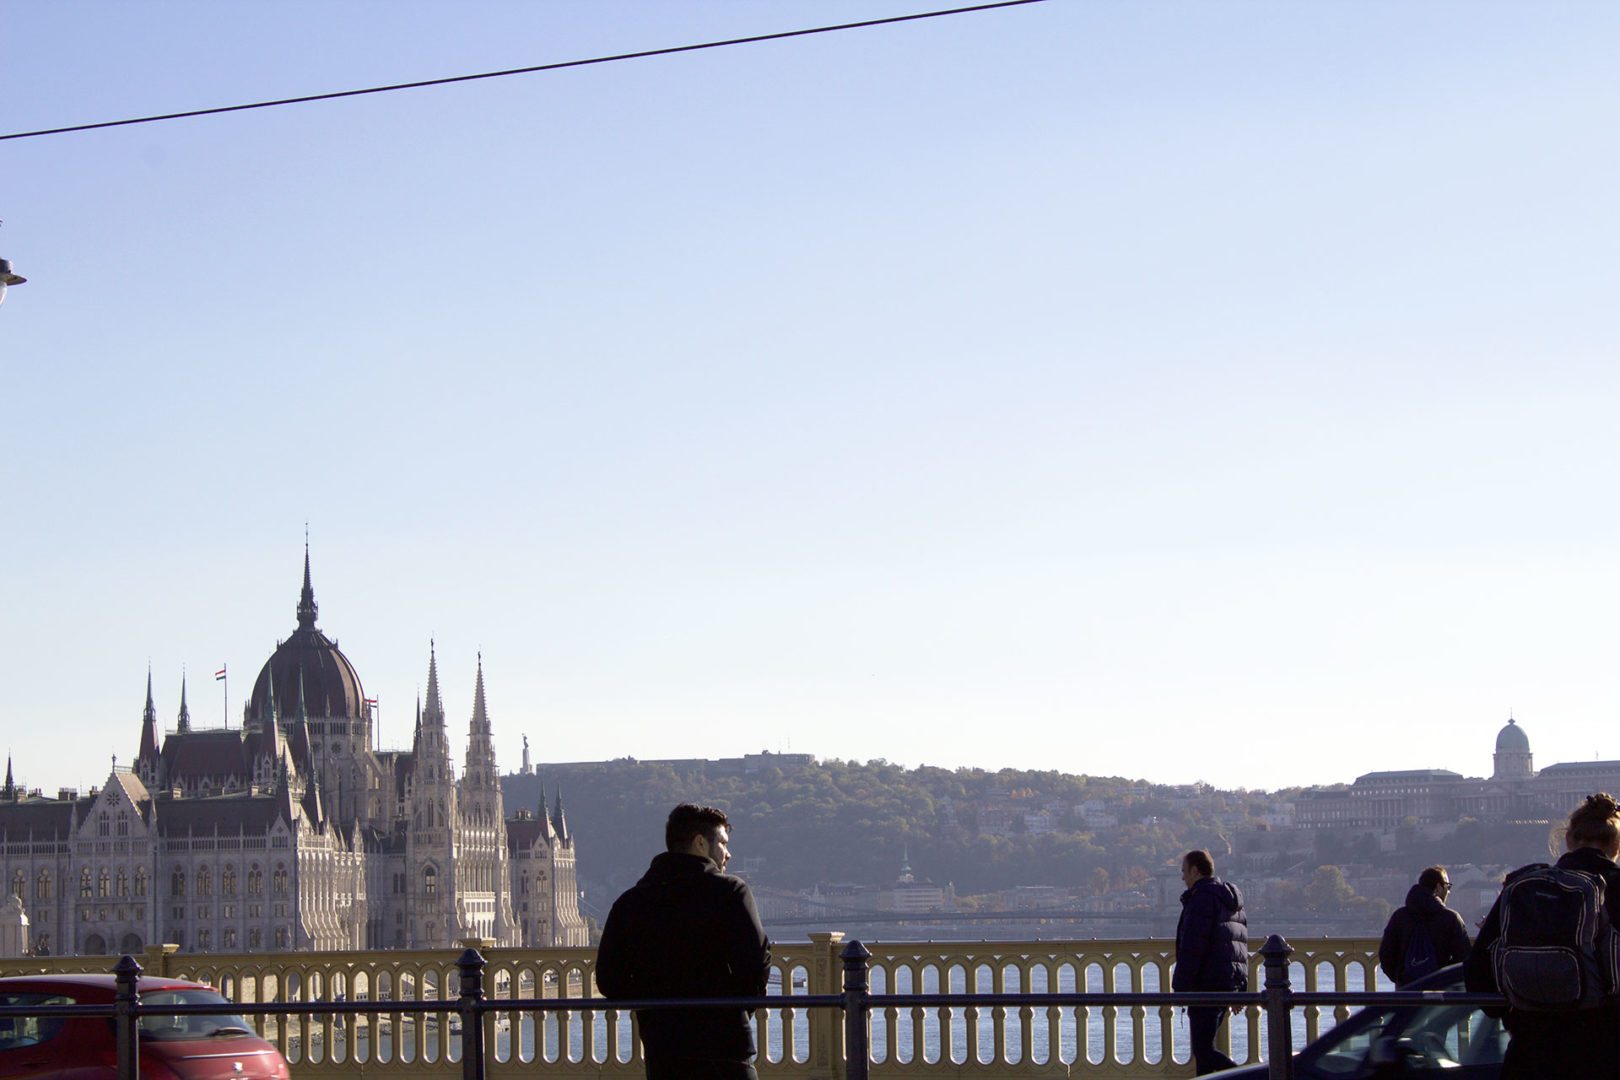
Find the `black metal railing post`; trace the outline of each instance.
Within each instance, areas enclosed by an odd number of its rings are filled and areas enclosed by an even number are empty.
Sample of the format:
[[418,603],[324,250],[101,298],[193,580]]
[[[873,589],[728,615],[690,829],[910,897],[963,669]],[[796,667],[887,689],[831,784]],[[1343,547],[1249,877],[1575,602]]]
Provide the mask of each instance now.
[[468,947],[456,961],[460,974],[460,994],[458,1007],[461,1027],[462,1080],[485,1080],[485,1052],[482,1004],[484,999],[484,970],[486,962],[478,950]]
[[844,971],[843,987],[844,993],[845,1069],[846,1080],[869,1080],[869,1042],[868,1013],[870,997],[869,968],[870,953],[858,939],[852,939],[841,952]]
[[139,1080],[139,1050],[138,1017],[135,1010],[139,1003],[138,982],[142,967],[132,956],[125,954],[113,968],[115,976],[115,1014],[114,1018],[117,1050],[117,1067],[120,1080]]
[[1268,937],[1260,951],[1264,961],[1264,1006],[1267,1022],[1268,1080],[1293,1080],[1291,1016],[1293,997],[1290,985],[1289,964],[1292,948],[1280,935],[1273,934]]

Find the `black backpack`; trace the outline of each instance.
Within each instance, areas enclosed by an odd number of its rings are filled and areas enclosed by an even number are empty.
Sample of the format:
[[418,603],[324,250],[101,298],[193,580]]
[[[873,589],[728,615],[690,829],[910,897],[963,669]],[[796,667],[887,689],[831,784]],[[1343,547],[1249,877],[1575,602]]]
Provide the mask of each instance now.
[[1435,940],[1429,929],[1427,921],[1418,917],[1412,923],[1407,936],[1402,956],[1401,979],[1402,985],[1409,983],[1440,969],[1439,955]]
[[1500,936],[1489,948],[1497,985],[1513,1009],[1550,1012],[1595,1008],[1620,987],[1620,940],[1605,908],[1606,888],[1604,879],[1596,874],[1535,863],[1510,876],[1498,900]]

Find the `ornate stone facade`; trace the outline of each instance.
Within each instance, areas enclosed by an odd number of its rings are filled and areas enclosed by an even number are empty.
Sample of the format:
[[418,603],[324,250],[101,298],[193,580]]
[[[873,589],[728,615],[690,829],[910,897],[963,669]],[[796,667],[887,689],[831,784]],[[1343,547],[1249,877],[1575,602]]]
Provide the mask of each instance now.
[[578,912],[573,847],[559,797],[555,809],[505,816],[480,657],[463,769],[454,773],[434,651],[430,648],[427,688],[409,751],[373,750],[374,707],[348,658],[319,630],[307,548],[296,629],[259,672],[240,729],[193,730],[183,684],[177,725],[160,743],[150,675],[135,766],[114,767],[104,786],[83,795],[64,789],[53,798],[17,787],[9,765],[0,798],[0,879],[26,909],[34,951],[85,954],[133,952],[163,941],[189,952],[256,952],[294,949],[443,948],[477,937],[503,945],[588,945],[587,929]]

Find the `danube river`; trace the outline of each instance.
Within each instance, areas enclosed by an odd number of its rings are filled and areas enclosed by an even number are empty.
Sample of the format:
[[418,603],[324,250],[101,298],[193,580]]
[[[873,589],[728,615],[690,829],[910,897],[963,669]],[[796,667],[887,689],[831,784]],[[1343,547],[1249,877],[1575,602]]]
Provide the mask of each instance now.
[[[965,1060],[969,1023],[976,1025],[980,1060],[988,1061],[994,1050],[997,1013],[1002,1011],[1008,1060],[1018,1062],[1025,1022],[1030,1024],[1031,1060],[1044,1064],[1054,1052],[1062,1063],[1074,1063],[1083,1042],[1088,1061],[1129,1061],[1138,1042],[1134,1026],[1140,1022],[1147,1061],[1157,1061],[1162,1032],[1160,1010],[1151,1008],[1138,1018],[1130,1007],[1082,1009],[1058,1008],[1055,1021],[1045,1009],[1028,1019],[1018,1010],[982,1009],[970,1020],[970,1008],[923,1009],[920,1024],[909,1010],[874,1010],[871,1032],[872,1061],[938,1061],[947,1030],[953,1061]],[[568,1025],[567,1052],[576,1061],[585,1049],[585,1023],[591,1023],[598,1056],[606,1052],[609,1017],[605,1012],[543,1015],[537,1022],[534,1014],[497,1015],[494,1059],[555,1060],[563,1051],[562,1024]],[[451,1060],[459,1060],[460,1034],[457,1017],[428,1017],[419,1022],[405,1016],[353,1019],[348,1034],[336,1023],[331,1029],[334,1058],[348,1058],[351,1037],[355,1060],[373,1060],[370,1032],[374,1023],[378,1029],[375,1061],[394,1061],[395,1023],[400,1031],[400,1058],[438,1060],[441,1023],[450,1028],[447,1046]],[[808,1010],[795,1010],[787,1019],[776,1013],[766,1027],[762,1056],[771,1061],[806,1059],[809,1045]],[[1176,1061],[1187,1059],[1187,1028],[1184,1009],[1172,1013],[1170,1038]],[[1057,986],[1049,988],[1039,970],[1029,992],[1075,992],[1073,967],[1059,967]],[[935,968],[927,968],[915,989],[899,979],[892,993],[941,993]],[[1247,1021],[1232,1024],[1232,1056],[1240,1062],[1249,1060]],[[313,1025],[308,1039],[311,1058],[323,1057],[327,1032]],[[1306,1038],[1305,1011],[1297,1008],[1293,1018],[1293,1045],[1302,1046]],[[297,1021],[290,1023],[289,1055],[295,1062],[303,1056]],[[1105,989],[1102,970],[1089,967],[1086,992],[1101,993]],[[948,993],[968,993],[962,968],[952,968]],[[626,1015],[617,1019],[620,1047],[630,1046],[630,1020]],[[1157,972],[1151,968],[1143,970],[1143,992],[1158,992]],[[1004,993],[1021,993],[1017,970],[1006,972]],[[1318,972],[1322,990],[1333,986],[1333,971],[1325,963]],[[885,991],[881,970],[873,972],[878,1006]],[[1114,1011],[1114,1046],[1110,1054],[1106,1015]],[[990,992],[987,969],[975,990]],[[1393,989],[1379,972],[1377,989]],[[1319,1028],[1326,1031],[1332,1020],[1323,1016]],[[1263,1046],[1265,1027],[1262,1016],[1259,1031]]]

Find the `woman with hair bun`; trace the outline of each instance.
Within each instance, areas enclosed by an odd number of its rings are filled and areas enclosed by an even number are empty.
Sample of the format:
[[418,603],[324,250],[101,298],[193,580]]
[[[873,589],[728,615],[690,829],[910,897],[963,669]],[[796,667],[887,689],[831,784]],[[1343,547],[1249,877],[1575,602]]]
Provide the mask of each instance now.
[[[1620,1078],[1620,1000],[1609,995],[1593,1008],[1564,1011],[1537,1011],[1510,1007],[1501,1015],[1511,1036],[1500,1075],[1505,1080],[1552,1077],[1565,1074],[1582,1078]],[[1588,874],[1604,884],[1604,908],[1612,926],[1620,927],[1620,864],[1620,802],[1606,792],[1589,795],[1570,815],[1561,835],[1564,851],[1555,864],[1558,870]],[[1492,948],[1500,940],[1503,898],[1497,897],[1465,962],[1466,988],[1473,992],[1499,992]],[[1504,890],[1527,875],[1546,870],[1546,864],[1533,864],[1514,871],[1504,880]],[[1609,986],[1610,995],[1620,988]]]

